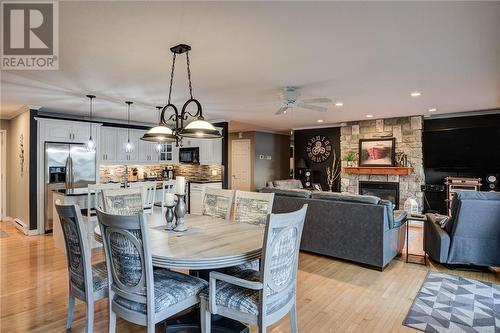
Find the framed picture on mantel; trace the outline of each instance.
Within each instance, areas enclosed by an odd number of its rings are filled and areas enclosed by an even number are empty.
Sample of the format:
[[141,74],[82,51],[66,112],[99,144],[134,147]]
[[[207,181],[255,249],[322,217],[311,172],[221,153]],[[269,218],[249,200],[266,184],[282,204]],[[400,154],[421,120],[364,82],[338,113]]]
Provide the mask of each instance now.
[[386,139],[360,139],[359,144],[359,166],[363,167],[372,166],[386,166],[390,167],[395,165],[395,138],[390,138]]

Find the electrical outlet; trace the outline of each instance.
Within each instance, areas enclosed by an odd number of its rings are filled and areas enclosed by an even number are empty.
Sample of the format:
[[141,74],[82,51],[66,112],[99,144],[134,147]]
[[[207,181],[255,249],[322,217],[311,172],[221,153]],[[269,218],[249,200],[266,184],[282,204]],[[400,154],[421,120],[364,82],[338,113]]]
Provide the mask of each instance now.
[[259,155],[259,159],[263,160],[264,159],[264,155],[260,154],[262,155]]

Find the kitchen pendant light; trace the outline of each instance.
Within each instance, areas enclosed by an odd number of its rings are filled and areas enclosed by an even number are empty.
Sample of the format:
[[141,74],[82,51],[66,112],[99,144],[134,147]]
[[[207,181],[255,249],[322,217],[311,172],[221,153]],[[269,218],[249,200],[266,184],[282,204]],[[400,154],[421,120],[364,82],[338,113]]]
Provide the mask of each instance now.
[[[171,129],[161,122],[161,114],[162,106],[157,106],[159,114],[159,125],[152,128],[145,134],[141,138],[141,140],[160,143],[169,142],[175,142],[177,138]],[[161,149],[161,145],[157,145],[157,150]]]
[[[201,103],[193,97],[193,91],[192,86],[189,53],[191,46],[184,44],[180,44],[170,49],[173,54],[168,99],[167,105],[162,108],[160,119],[160,125],[150,130],[151,131],[161,126],[166,127],[167,121],[175,121],[175,127],[172,132],[172,136],[168,136],[167,142],[175,140],[178,147],[183,137],[209,139],[217,139],[223,137],[215,127],[204,119]],[[171,97],[173,82],[176,56],[186,52],[186,59],[190,98],[184,104],[180,113],[176,106],[171,103]],[[141,140],[160,142],[165,142],[166,135],[154,134],[156,135],[142,136]],[[195,114],[188,112],[187,108],[190,103],[196,104],[197,110]],[[184,128],[184,121],[187,121],[189,116],[195,119]],[[174,111],[166,120],[165,113],[170,108]]]
[[94,151],[95,151],[95,146],[96,146],[94,141],[92,138],[92,127],[93,99],[97,96],[93,95],[86,95],[87,99],[88,97],[90,101],[89,106],[89,132],[90,134],[89,139],[87,143],[87,149],[89,152]]
[[127,153],[131,153],[133,149],[133,146],[130,141],[130,113],[131,105],[134,103],[131,101],[127,101],[125,102],[128,106],[127,125],[128,125],[127,132],[127,142],[125,146],[125,150]]

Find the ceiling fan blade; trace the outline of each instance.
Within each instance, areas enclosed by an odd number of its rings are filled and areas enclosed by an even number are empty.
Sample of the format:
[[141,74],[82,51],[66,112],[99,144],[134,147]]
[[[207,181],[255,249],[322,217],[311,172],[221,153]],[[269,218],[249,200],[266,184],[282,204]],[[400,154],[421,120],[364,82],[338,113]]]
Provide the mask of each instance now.
[[320,106],[313,105],[300,102],[301,103],[297,103],[296,106],[301,108],[308,109],[320,112],[325,112],[329,109],[328,108]]
[[281,106],[275,114],[278,115],[280,115],[286,113],[286,109],[287,110],[290,108],[287,106],[282,106],[282,108]]
[[306,99],[302,100],[302,102],[307,103],[331,103],[332,101],[331,99],[327,98],[312,98],[310,99]]

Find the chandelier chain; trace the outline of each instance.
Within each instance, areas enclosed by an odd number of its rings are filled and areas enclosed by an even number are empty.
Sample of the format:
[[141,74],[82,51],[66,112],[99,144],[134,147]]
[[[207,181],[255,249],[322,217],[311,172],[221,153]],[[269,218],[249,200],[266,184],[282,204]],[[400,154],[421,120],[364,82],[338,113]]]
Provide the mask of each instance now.
[[172,66],[170,80],[170,84],[169,91],[168,100],[167,104],[171,104],[171,97],[173,82],[175,66],[176,55],[174,52],[173,57]]
[[191,77],[190,62],[189,55],[189,51],[186,52],[187,68],[188,79],[189,85],[190,99],[193,99],[192,86]]

